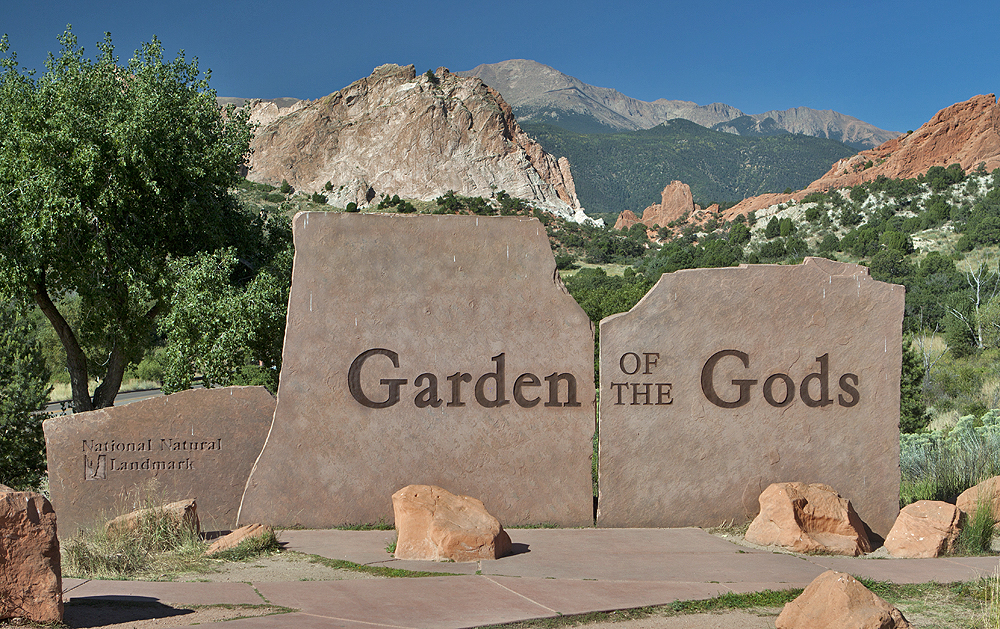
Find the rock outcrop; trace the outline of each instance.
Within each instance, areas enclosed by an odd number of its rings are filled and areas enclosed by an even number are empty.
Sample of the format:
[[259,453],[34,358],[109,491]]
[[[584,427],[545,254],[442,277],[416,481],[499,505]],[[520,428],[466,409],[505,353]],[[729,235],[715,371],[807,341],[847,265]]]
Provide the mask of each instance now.
[[15,491],[0,484],[0,597],[0,619],[21,618],[37,623],[61,623],[63,612],[60,554],[56,526],[56,515],[50,502],[39,493]]
[[[712,205],[704,211],[704,215],[697,215],[703,211],[700,206],[694,203],[690,186],[675,179],[662,190],[660,203],[655,203],[645,208],[641,218],[637,217],[633,212],[626,210],[619,215],[615,225],[615,229],[627,229],[638,223],[645,224],[650,231],[659,227],[667,227],[670,223],[687,216],[691,223],[700,223],[705,221],[708,217],[718,211],[718,205]],[[649,231],[651,238],[656,232]]]
[[438,487],[426,485],[411,485],[398,490],[392,497],[396,529],[398,534],[394,555],[398,559],[475,561],[485,559],[498,559],[510,553],[511,541],[498,520],[487,512],[482,502],[474,498],[456,495]]
[[827,629],[907,629],[911,626],[900,611],[873,593],[851,575],[830,570],[819,575],[795,600],[786,604],[775,622],[776,629],[813,629],[819,627]]
[[[343,206],[352,201],[362,207],[390,194],[410,199],[431,200],[451,190],[461,195],[489,197],[500,190],[578,222],[587,220],[578,200],[568,161],[550,156],[520,128],[511,109],[500,94],[476,78],[462,78],[441,67],[433,76],[415,74],[414,67],[389,64],[376,68],[371,75],[316,101],[298,103],[284,110],[271,103],[251,103],[251,119],[261,123],[253,140],[248,179],[275,185],[286,179],[296,190],[324,193],[336,205]],[[328,181],[333,190],[324,190]]]
[[186,527],[196,532],[200,532],[200,524],[195,499],[188,499],[167,504],[160,507],[155,507],[140,509],[117,517],[109,521],[105,526],[108,531],[123,534],[136,529],[152,521],[162,520],[167,521],[179,529]]
[[780,546],[799,553],[822,552],[854,556],[870,552],[871,548],[864,525],[849,501],[843,498],[832,488],[823,484],[808,484],[797,482],[771,484],[759,497],[760,512],[748,529],[744,539],[755,544]]
[[263,538],[273,534],[273,529],[259,523],[254,523],[243,526],[223,536],[216,539],[203,554],[206,556],[211,556],[234,549],[242,543],[257,538]]
[[903,558],[934,558],[951,551],[960,533],[961,527],[962,513],[955,505],[939,501],[921,500],[908,505],[902,509],[896,521],[885,540],[884,546],[892,556]]
[[811,183],[805,190],[790,194],[772,194],[749,198],[726,211],[723,218],[727,220],[792,200],[800,200],[812,192],[852,186],[874,180],[880,176],[895,179],[916,177],[934,166],[946,167],[957,162],[968,172],[975,169],[982,163],[988,172],[1000,166],[1000,107],[994,94],[977,96],[943,109],[916,131],[890,140],[880,145],[835,163],[825,175]]
[[980,502],[991,507],[994,521],[1000,522],[1000,475],[985,480],[973,487],[966,490],[959,495],[956,501],[956,507],[969,517],[973,516]]

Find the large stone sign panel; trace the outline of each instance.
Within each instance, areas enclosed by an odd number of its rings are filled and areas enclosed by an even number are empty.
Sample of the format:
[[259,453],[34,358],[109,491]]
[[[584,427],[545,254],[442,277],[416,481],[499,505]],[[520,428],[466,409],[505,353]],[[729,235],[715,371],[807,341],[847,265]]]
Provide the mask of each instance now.
[[102,524],[110,517],[136,508],[135,500],[159,499],[165,503],[190,498],[196,499],[202,530],[228,530],[234,528],[239,505],[249,473],[263,446],[275,407],[275,399],[264,387],[231,387],[227,388],[189,390],[119,406],[48,419],[44,423],[51,501],[57,513],[60,534],[71,535],[82,526]]
[[885,536],[898,513],[899,469],[899,391],[904,288],[873,280],[865,267],[808,257],[798,266],[746,265],[735,268],[685,270],[665,275],[631,311],[607,318],[601,322],[600,395],[600,490],[598,525],[610,527],[712,526],[750,520],[759,511],[758,496],[772,481],[826,482],[851,501],[859,515],[875,532]]
[[594,430],[593,329],[586,315],[560,284],[544,227],[537,220],[514,217],[361,215],[309,212],[294,217],[295,258],[277,406],[270,435],[248,483],[239,521],[312,527],[393,521],[391,494],[410,484],[434,485],[479,499],[504,525],[548,522],[566,526],[592,523],[591,442]]

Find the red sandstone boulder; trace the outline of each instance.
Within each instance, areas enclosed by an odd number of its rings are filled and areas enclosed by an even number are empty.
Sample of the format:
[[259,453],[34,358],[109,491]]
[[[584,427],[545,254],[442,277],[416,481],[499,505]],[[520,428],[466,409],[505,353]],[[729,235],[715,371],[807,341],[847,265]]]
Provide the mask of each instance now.
[[993,520],[1000,521],[1000,475],[986,480],[960,494],[956,501],[956,507],[968,516],[973,516],[980,501],[986,504],[992,505]]
[[56,515],[49,501],[39,493],[14,491],[0,484],[0,596],[0,619],[22,618],[39,623],[60,623],[63,617],[60,553],[56,529]]
[[921,500],[904,507],[885,540],[885,547],[892,556],[904,558],[932,558],[951,551],[960,532],[962,513],[955,505],[938,501]]
[[393,494],[392,499],[398,537],[394,556],[400,559],[472,561],[484,559],[497,559],[509,553],[511,548],[510,538],[497,519],[489,514],[480,500],[466,496],[456,495],[438,487],[426,485],[409,485]]
[[272,534],[273,530],[270,527],[257,523],[246,525],[235,530],[227,535],[217,538],[204,553],[205,556],[210,556],[236,548],[242,542],[259,537],[263,537]]
[[826,485],[789,482],[772,484],[759,496],[760,512],[751,524],[745,536],[746,541],[762,545],[776,545],[798,552],[823,552],[855,556],[869,552],[871,548],[863,523],[855,512],[850,502],[842,497],[832,488]]
[[793,601],[785,605],[775,624],[777,629],[814,629],[820,627],[827,629],[906,629],[911,626],[900,611],[870,591],[850,575],[830,570],[820,575]]
[[197,507],[195,499],[187,499],[162,506],[137,510],[117,517],[107,523],[106,528],[109,532],[113,530],[128,531],[134,530],[142,524],[153,518],[163,517],[169,519],[178,527],[188,527],[196,532],[200,532],[200,524],[197,512]]

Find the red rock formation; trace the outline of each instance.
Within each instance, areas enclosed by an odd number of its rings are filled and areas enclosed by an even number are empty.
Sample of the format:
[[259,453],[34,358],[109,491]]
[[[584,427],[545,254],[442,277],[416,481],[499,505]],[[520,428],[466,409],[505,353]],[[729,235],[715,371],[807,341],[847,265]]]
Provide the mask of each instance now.
[[921,500],[904,507],[886,538],[884,546],[893,557],[910,558],[933,558],[952,551],[961,529],[961,510],[955,505],[939,501]]
[[873,593],[849,574],[829,570],[820,575],[794,600],[785,606],[775,622],[776,629],[813,629],[817,627],[835,628],[882,629],[907,629],[911,626],[900,611]]
[[805,190],[790,194],[768,194],[746,199],[724,213],[723,218],[727,220],[791,200],[800,200],[811,192],[847,187],[874,180],[880,175],[893,179],[917,177],[933,166],[945,167],[957,162],[968,172],[984,162],[987,172],[1000,166],[1000,108],[994,94],[977,96],[943,109],[915,132],[890,140],[879,146],[839,161],[823,176],[807,186]]
[[631,228],[634,225],[642,221],[630,210],[625,210],[620,213],[616,221],[614,228],[618,230],[623,230]]

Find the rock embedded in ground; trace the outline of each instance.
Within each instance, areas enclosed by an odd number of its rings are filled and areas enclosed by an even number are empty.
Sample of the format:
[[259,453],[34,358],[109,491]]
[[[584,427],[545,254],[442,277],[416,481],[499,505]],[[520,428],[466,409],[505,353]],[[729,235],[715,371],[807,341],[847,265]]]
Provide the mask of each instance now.
[[945,553],[951,552],[961,529],[962,512],[955,505],[939,501],[921,500],[908,505],[902,509],[894,525],[885,540],[884,546],[893,557],[906,558],[933,558]]
[[970,517],[974,515],[978,505],[981,502],[992,506],[992,513],[994,521],[1000,521],[1000,475],[985,480],[973,487],[968,489],[958,496],[956,503],[957,508]]
[[394,555],[397,559],[475,561],[485,559],[498,559],[510,553],[512,540],[496,518],[489,514],[480,500],[466,496],[455,495],[439,487],[424,485],[409,485],[393,494],[392,499],[398,536]]
[[841,497],[833,488],[823,484],[789,483],[773,483],[759,496],[760,512],[750,525],[745,536],[746,541],[756,544],[780,546],[796,552],[819,552],[855,556],[870,552],[871,548],[864,525],[849,501]]
[[50,502],[43,496],[35,492],[15,491],[5,486],[0,485],[0,593],[0,619],[21,618],[40,623],[60,623],[63,619],[63,611],[60,554],[56,526],[56,514]]
[[109,532],[114,531],[125,532],[134,531],[146,523],[161,517],[168,520],[179,529],[183,527],[189,528],[195,532],[200,532],[200,524],[197,509],[197,505],[195,499],[189,499],[170,503],[162,506],[141,509],[116,517],[107,523],[106,528]]
[[873,593],[853,577],[847,574],[830,570],[821,574],[793,602],[787,603],[775,623],[776,629],[813,629],[820,627],[827,629],[908,629],[910,625],[901,612]]
[[211,556],[223,552],[235,549],[241,543],[247,540],[272,534],[273,530],[269,527],[258,523],[243,526],[222,537],[217,538],[204,553],[205,556]]

